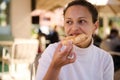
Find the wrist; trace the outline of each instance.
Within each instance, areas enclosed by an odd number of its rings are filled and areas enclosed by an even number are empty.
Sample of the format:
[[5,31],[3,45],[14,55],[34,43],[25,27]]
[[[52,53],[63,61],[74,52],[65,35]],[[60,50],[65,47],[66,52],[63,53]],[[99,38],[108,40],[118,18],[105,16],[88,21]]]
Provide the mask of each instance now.
[[59,73],[60,71],[60,67],[56,67],[55,64],[51,63],[49,68],[44,78],[42,79],[45,80],[49,80],[49,79],[53,80],[57,80],[58,78]]
[[50,67],[55,70],[59,71],[61,68],[61,67],[56,65],[55,63],[51,63]]

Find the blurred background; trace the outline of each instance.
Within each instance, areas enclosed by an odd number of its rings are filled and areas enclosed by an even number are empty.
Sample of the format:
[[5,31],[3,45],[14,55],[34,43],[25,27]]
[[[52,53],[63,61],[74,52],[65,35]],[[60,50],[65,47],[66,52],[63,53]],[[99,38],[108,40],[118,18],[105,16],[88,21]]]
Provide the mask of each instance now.
[[[40,56],[47,46],[52,43],[57,42],[63,39],[64,39],[65,35],[63,25],[64,20],[63,17],[63,11],[66,6],[68,2],[72,1],[74,0],[0,0],[0,80],[34,80],[35,72],[37,68],[38,60]],[[115,80],[120,80],[120,36],[119,38],[120,32],[120,0],[87,0],[95,5],[99,13],[99,28],[93,36],[94,42],[95,45],[109,52],[112,56],[114,61],[115,71]]]

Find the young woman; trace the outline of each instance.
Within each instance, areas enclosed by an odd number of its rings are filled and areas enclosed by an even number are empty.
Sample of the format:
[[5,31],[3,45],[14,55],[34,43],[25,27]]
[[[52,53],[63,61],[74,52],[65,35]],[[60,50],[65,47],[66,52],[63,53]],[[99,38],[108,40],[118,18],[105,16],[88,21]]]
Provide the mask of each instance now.
[[111,55],[103,50],[93,45],[93,41],[92,36],[97,28],[98,28],[98,13],[95,7],[90,3],[84,0],[77,0],[70,2],[64,11],[64,26],[66,34],[68,37],[71,36],[76,36],[82,34],[88,35],[87,36],[87,38],[86,38],[82,41],[78,43],[74,44],[74,40],[67,40],[69,41],[65,44],[67,45],[63,45],[62,40],[61,42],[52,44],[48,46],[44,52],[39,60],[39,64],[36,76],[36,80],[113,80],[114,69],[113,66],[113,61]]

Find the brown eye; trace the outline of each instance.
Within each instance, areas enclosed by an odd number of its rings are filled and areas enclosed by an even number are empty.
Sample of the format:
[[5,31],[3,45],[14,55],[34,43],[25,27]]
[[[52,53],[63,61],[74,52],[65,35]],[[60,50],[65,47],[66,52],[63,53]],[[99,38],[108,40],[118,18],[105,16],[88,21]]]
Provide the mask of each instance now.
[[85,24],[87,22],[84,20],[79,20],[78,23],[81,24]]
[[66,21],[66,24],[70,25],[74,22],[71,21]]

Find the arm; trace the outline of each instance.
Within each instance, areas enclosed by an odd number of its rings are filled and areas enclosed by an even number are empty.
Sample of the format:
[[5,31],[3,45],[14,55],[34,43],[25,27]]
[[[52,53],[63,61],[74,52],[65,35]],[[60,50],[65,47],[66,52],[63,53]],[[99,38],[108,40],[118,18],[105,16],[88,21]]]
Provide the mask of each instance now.
[[59,80],[57,79],[60,71],[60,68],[56,69],[54,66],[54,64],[51,64],[43,80]]
[[75,61],[76,57],[72,58],[73,59],[68,59],[68,57],[67,59],[68,55],[74,54],[75,55],[72,51],[73,45],[70,43],[67,44],[65,49],[61,51],[62,45],[61,43],[60,43],[55,51],[54,56],[53,54],[53,58],[49,67],[43,79],[44,80],[57,80],[60,72],[60,70],[63,66],[67,64],[72,63]]

